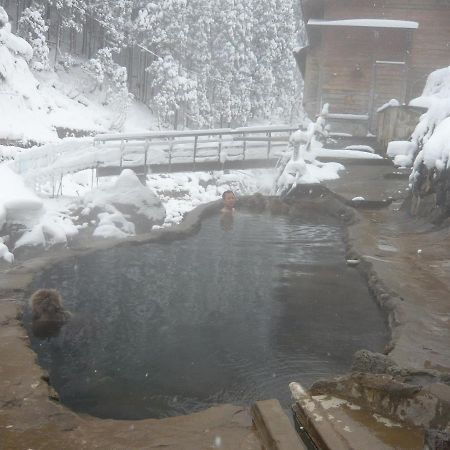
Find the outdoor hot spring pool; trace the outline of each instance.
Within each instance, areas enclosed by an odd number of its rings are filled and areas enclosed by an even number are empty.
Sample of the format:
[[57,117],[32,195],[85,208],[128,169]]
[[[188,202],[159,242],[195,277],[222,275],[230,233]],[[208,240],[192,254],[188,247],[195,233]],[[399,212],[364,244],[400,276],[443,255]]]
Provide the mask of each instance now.
[[198,234],[181,241],[122,246],[66,261],[38,275],[32,288],[57,287],[73,316],[57,337],[46,340],[31,339],[41,365],[49,370],[51,383],[60,395],[62,402],[77,411],[101,417],[133,419],[179,415],[196,411],[220,403],[248,404],[259,399],[278,398],[286,408],[290,403],[289,382],[298,381],[306,385],[318,379],[349,371],[353,352],[362,348],[380,352],[388,338],[387,326],[360,273],[344,263],[343,228],[327,216],[306,216],[300,219],[238,212],[224,231],[219,215],[205,219]]

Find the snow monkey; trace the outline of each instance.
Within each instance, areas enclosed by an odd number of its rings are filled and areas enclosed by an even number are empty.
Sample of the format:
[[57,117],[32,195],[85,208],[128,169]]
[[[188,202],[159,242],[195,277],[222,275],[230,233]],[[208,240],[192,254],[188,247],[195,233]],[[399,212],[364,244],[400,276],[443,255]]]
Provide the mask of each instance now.
[[56,289],[39,289],[30,297],[30,303],[32,310],[32,326],[33,334],[39,338],[47,338],[55,336],[58,334],[60,329],[67,321],[70,316],[70,313],[64,310],[61,296]]

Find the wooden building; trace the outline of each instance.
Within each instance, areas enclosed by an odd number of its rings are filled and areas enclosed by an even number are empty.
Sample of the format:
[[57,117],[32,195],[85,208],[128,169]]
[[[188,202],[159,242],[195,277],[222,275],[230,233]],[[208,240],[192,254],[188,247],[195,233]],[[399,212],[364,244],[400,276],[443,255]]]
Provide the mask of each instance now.
[[329,103],[335,130],[361,135],[376,131],[377,109],[395,97],[402,104],[421,94],[429,73],[436,69],[450,65],[450,0],[302,0],[303,19],[307,27],[308,45],[296,53],[297,61],[305,80],[304,106],[311,118],[317,115],[325,103]]

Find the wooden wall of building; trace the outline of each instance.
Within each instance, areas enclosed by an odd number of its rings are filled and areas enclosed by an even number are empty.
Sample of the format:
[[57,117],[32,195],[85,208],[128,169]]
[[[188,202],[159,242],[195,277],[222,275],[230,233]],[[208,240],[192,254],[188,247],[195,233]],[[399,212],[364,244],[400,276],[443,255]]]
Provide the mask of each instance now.
[[[436,69],[450,65],[450,2],[443,0],[325,0],[325,5],[321,19],[389,19],[415,21],[419,23],[418,30],[390,29],[374,29],[350,27],[324,28],[320,30],[309,28],[309,35],[314,37],[306,65],[304,102],[307,112],[313,116],[319,112],[322,103],[329,101],[333,112],[357,114],[372,113],[378,106],[394,96],[401,101],[407,101],[421,94],[429,73]],[[377,61],[391,61],[404,62],[404,65],[377,64]]]

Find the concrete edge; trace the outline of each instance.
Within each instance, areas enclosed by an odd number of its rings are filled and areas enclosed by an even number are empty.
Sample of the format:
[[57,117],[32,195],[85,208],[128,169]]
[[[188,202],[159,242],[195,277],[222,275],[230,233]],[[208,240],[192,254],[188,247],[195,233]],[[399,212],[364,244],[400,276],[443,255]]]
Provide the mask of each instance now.
[[307,447],[302,442],[296,431],[292,426],[287,416],[282,409],[278,400],[274,399],[259,401],[253,404],[251,408],[251,412],[254,424],[260,438],[261,442],[266,450],[307,450]]
[[334,428],[331,422],[327,419],[327,415],[320,404],[312,398],[312,396],[298,383],[291,383],[290,387],[296,400],[292,407],[294,415],[294,420],[297,426],[304,429],[316,447],[321,450],[354,450],[342,437]]

